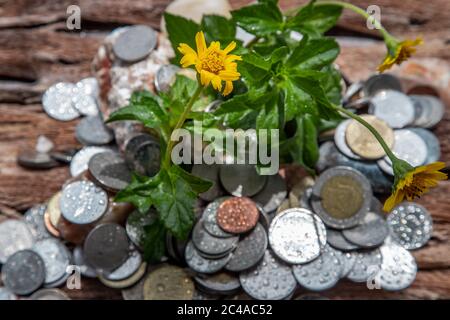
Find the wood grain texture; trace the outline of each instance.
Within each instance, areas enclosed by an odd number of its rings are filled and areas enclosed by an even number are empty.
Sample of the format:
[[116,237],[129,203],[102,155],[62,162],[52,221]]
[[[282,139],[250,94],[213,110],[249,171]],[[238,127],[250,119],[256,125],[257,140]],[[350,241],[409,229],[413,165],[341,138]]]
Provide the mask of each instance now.
[[[144,22],[158,29],[161,15],[169,0],[136,0],[132,1],[114,0],[95,1],[91,0],[7,0],[0,3],[0,211],[12,218],[36,203],[44,202],[57,191],[69,176],[68,167],[63,167],[42,171],[26,170],[16,165],[16,157],[20,150],[34,147],[38,135],[44,135],[51,139],[60,150],[80,146],[74,137],[74,128],[78,121],[60,122],[51,119],[41,110],[40,99],[42,92],[55,81],[76,81],[91,74],[91,62],[104,36],[117,26]],[[450,18],[450,2],[446,0],[429,1],[425,6],[421,0],[396,1],[378,0],[377,5],[381,7],[382,23],[395,35],[405,37],[423,36],[427,43],[418,50],[416,57],[407,66],[393,70],[409,82],[432,81],[448,106],[444,119],[434,130],[441,140],[442,160],[450,165],[450,88],[449,84],[450,66]],[[415,282],[410,288],[399,293],[392,293],[379,290],[368,290],[365,286],[344,281],[323,295],[331,298],[342,299],[360,298],[365,299],[424,299],[450,298],[450,182],[446,181],[418,202],[429,208],[434,220],[434,230],[432,239],[425,248],[413,252],[420,269]],[[345,12],[336,27],[330,33],[339,36],[365,37],[355,41],[340,37],[341,53],[337,62],[346,76],[353,81],[363,79],[372,73],[385,54],[385,49],[376,32],[367,29],[363,20],[353,12]],[[66,290],[73,299],[121,299],[120,291],[108,289],[95,280],[82,279],[82,290]],[[80,5],[82,17],[82,32],[70,32],[65,29],[66,7],[71,4]],[[281,1],[282,7],[287,10],[307,1]],[[252,1],[248,0],[231,0],[232,7],[236,8]],[[365,8],[374,2],[367,0],[354,0],[353,3]],[[290,172],[299,172],[298,168],[292,167]]]

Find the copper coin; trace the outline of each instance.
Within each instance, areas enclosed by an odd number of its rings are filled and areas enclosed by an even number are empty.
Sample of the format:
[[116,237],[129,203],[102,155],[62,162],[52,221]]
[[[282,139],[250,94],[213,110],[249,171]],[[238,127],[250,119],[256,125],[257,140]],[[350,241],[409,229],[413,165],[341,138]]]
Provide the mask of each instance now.
[[246,197],[234,197],[224,201],[219,207],[217,215],[217,221],[220,227],[225,231],[236,234],[244,233],[254,228],[258,221],[260,213],[255,203],[250,199]]
[[58,238],[61,236],[59,231],[53,226],[50,220],[50,216],[47,210],[44,214],[44,220],[45,226],[48,232],[54,236]]

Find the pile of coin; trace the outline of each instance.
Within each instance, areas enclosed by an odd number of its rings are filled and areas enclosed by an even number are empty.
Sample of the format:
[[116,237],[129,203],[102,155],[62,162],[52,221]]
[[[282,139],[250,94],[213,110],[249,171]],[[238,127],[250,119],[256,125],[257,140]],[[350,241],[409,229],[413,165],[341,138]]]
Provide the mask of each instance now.
[[[400,82],[396,77],[388,74],[373,75],[363,83],[355,84],[348,89],[347,100],[359,94],[362,98],[353,102],[346,103],[348,108],[358,106],[357,112],[380,133],[386,143],[397,157],[406,161],[413,166],[417,166],[434,162],[440,158],[440,147],[438,138],[428,129],[433,127],[442,119],[444,111],[444,105],[437,97],[429,95],[407,95],[401,91],[402,89]],[[321,172],[330,167],[341,165],[350,166],[360,171],[369,178],[375,192],[382,193],[388,193],[391,187],[393,173],[392,164],[375,138],[367,129],[355,120],[349,119],[341,122],[335,130],[333,141],[325,141],[320,148],[320,158],[316,168]],[[368,114],[363,114],[366,106]]]

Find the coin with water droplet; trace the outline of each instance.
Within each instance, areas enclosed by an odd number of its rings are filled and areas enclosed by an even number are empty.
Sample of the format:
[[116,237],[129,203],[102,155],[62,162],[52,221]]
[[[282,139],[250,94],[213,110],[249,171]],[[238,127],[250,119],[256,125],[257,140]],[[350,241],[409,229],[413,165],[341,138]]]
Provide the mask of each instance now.
[[340,250],[347,251],[354,250],[359,248],[357,245],[350,242],[343,236],[342,231],[343,230],[338,230],[330,228],[327,228],[326,235],[327,233],[327,242],[333,247]]
[[96,182],[106,189],[115,192],[124,189],[131,181],[131,173],[123,158],[118,153],[112,152],[103,152],[94,155],[90,160],[88,166],[89,172]]
[[104,147],[89,146],[83,148],[74,155],[70,164],[70,172],[73,177],[77,176],[87,170],[89,161],[95,154],[103,152],[111,151],[111,149]]
[[89,116],[82,119],[78,124],[76,128],[76,137],[82,144],[87,145],[102,145],[110,143],[114,138],[113,132],[106,126],[100,116]]
[[382,257],[378,248],[374,250],[364,251],[355,253],[355,257],[356,259],[354,264],[352,270],[348,273],[347,278],[355,282],[366,282],[369,277],[374,276],[379,270],[380,266],[382,262]]
[[42,289],[37,291],[30,296],[30,300],[71,300],[64,292],[58,289]]
[[51,238],[52,236],[47,230],[44,219],[44,215],[48,206],[40,204],[42,205],[37,205],[31,208],[25,213],[24,218],[32,233],[35,240],[41,240],[47,238]]
[[394,208],[387,217],[387,222],[389,226],[393,240],[408,250],[417,249],[423,247],[431,237],[433,228],[433,224],[431,216],[427,210],[422,206],[418,204],[410,202],[404,202]]
[[73,260],[74,264],[80,267],[80,271],[83,276],[91,278],[95,278],[97,277],[97,273],[93,267],[86,263],[84,256],[84,252],[82,247],[80,246],[76,246],[73,251]]
[[259,215],[260,213],[257,206],[250,198],[244,197],[233,197],[223,201],[219,206],[216,217],[218,225],[225,231],[230,233],[237,234],[245,233],[254,228],[259,219]]
[[177,72],[181,69],[178,66],[174,65],[162,65],[158,70],[156,73],[154,82],[156,90],[159,92],[167,92],[175,81]]
[[274,257],[269,250],[266,250],[263,258],[257,266],[239,274],[241,285],[244,291],[254,299],[263,300],[280,300],[284,299],[292,294],[296,287],[296,280],[292,272],[291,267]]
[[343,278],[347,276],[353,268],[354,264],[355,264],[356,260],[355,252],[341,252],[341,255],[338,255],[340,260],[341,260],[342,267],[341,278]]
[[255,165],[243,164],[232,164],[221,166],[219,174],[221,182],[226,191],[235,196],[245,196],[250,197],[256,194],[261,191],[264,187],[267,180],[267,176],[260,175],[257,173]]
[[269,242],[274,253],[283,260],[289,263],[296,264],[308,262],[318,257],[322,247],[326,242],[326,233],[323,239],[323,232],[326,232],[322,222],[318,219],[314,219],[314,214],[309,210],[301,208],[294,208],[283,211],[273,218],[269,231]]
[[153,137],[147,134],[142,134],[135,136],[128,141],[127,142],[125,148],[125,159],[129,167],[138,173],[142,175],[154,176],[158,172],[160,168],[160,147],[158,141]]
[[60,201],[60,207],[62,216],[71,223],[78,224],[90,224],[100,219],[106,211],[108,206],[108,197],[105,191],[93,184],[91,181],[76,181],[69,184],[63,189]]
[[341,166],[327,169],[322,173],[317,180],[313,188],[313,194],[311,198],[311,204],[314,210],[327,226],[337,229],[344,229],[356,226],[367,211],[369,210],[372,197],[372,191],[370,183],[365,176],[358,171],[348,167]]
[[35,291],[44,283],[45,277],[45,264],[41,257],[33,251],[29,250],[22,250],[11,255],[2,267],[2,280],[5,286],[12,292],[19,295],[27,295]]
[[369,112],[373,114],[378,118],[383,120],[392,128],[402,128],[410,124],[414,121],[415,110],[411,99],[405,94],[401,92],[393,90],[383,90],[376,93],[371,99],[370,104]]
[[330,246],[325,246],[318,258],[306,264],[296,265],[292,268],[294,275],[299,284],[307,289],[314,291],[321,291],[329,289],[336,285],[340,278],[343,267],[339,258],[335,251]]
[[236,293],[236,292],[240,287],[240,282],[238,277],[233,274],[225,272],[222,272],[211,275],[206,275],[198,274],[194,279],[199,290],[211,294],[227,295]]
[[282,202],[287,196],[287,190],[286,181],[278,174],[268,176],[267,182],[265,186],[259,193],[252,197],[254,201],[260,204],[265,212],[271,212],[277,209]]
[[131,252],[127,260],[120,266],[113,271],[104,273],[103,275],[107,280],[114,281],[119,281],[128,278],[134,274],[138,270],[142,263],[142,255],[135,249],[131,251]]
[[222,202],[230,197],[223,197],[219,198],[208,204],[203,212],[202,218],[204,229],[214,237],[225,238],[234,237],[235,235],[227,232],[220,228],[217,222],[217,212],[219,207]]
[[202,220],[199,220],[195,226],[192,233],[192,241],[196,248],[207,255],[219,255],[224,254],[235,248],[239,240],[239,236],[235,236],[227,238],[218,238],[211,235],[204,229]]
[[390,74],[375,74],[370,77],[364,82],[363,89],[364,96],[370,97],[374,95],[378,92],[384,90],[392,90],[402,92],[402,88],[401,83],[398,78]]
[[86,261],[95,268],[102,272],[111,271],[121,266],[129,257],[130,245],[125,229],[119,225],[112,223],[107,223],[96,226],[88,235],[84,243],[84,252]]
[[205,192],[199,194],[200,198],[206,201],[213,201],[224,194],[224,192],[220,186],[219,177],[219,172],[220,166],[215,164],[208,165],[204,164],[195,164],[192,168],[192,174],[198,177],[211,181],[213,184],[209,190]]
[[147,226],[152,224],[157,217],[157,213],[154,209],[150,209],[147,213],[142,213],[137,210],[134,211],[128,216],[125,227],[128,236],[135,246],[141,249],[144,247],[144,236],[145,232],[144,228]]
[[233,252],[231,259],[225,267],[225,269],[231,271],[235,272],[239,272],[250,268],[257,264],[262,258],[267,248],[268,243],[266,231],[262,225],[259,222],[256,227],[249,233],[242,238],[239,242],[236,248]]
[[389,229],[387,224],[384,218],[379,214],[368,211],[365,215],[358,226],[348,229],[342,231],[343,236],[349,241],[361,247],[367,248],[371,248],[379,246],[382,244],[389,233]]
[[173,265],[163,265],[149,272],[144,283],[144,300],[192,300],[195,288],[191,278],[184,269]]
[[398,291],[403,290],[410,286],[416,277],[417,269],[417,265],[413,256],[405,249],[399,245],[394,243],[389,244],[384,244],[380,249],[382,257],[382,261],[380,269],[376,277],[382,289],[392,291]]
[[224,267],[230,260],[232,255],[230,254],[218,259],[207,259],[201,256],[200,254],[194,246],[191,240],[187,245],[185,251],[185,259],[188,266],[193,270],[197,272],[204,273],[214,273],[218,271]]
[[89,116],[97,116],[99,113],[99,109],[98,107],[96,98],[93,96],[87,95],[77,89],[74,89],[74,94],[72,98],[72,102],[74,109],[75,109],[81,114]]
[[116,56],[123,61],[132,63],[143,59],[149,55],[155,47],[157,43],[157,33],[150,27],[143,25],[130,26],[123,32],[120,33],[113,43],[113,51]]
[[89,77],[81,80],[76,83],[76,86],[78,90],[79,90],[86,95],[89,95],[94,97],[98,96],[99,92],[99,85],[97,79],[94,77]]
[[128,288],[134,285],[142,279],[145,274],[147,270],[147,263],[143,262],[140,266],[136,272],[129,277],[125,279],[116,281],[112,281],[107,279],[103,276],[99,274],[98,278],[105,286],[116,289],[121,289]]
[[60,279],[66,274],[66,270],[71,262],[71,255],[68,249],[63,243],[56,239],[44,239],[35,243],[32,249],[34,251],[40,255],[44,262],[45,268],[45,275],[46,273],[44,284],[47,285]]
[[46,90],[42,98],[42,104],[45,112],[51,117],[57,120],[62,121],[68,121],[72,120],[76,118],[80,115],[78,111],[73,107],[72,99],[74,94],[75,85],[71,83],[60,82],[53,85]]
[[141,280],[132,286],[128,288],[122,290],[121,293],[124,300],[138,300],[136,301],[144,300],[143,290],[144,286],[145,278],[144,276]]
[[0,223],[0,263],[4,264],[9,257],[18,251],[31,248],[34,242],[34,239],[30,229],[26,223],[22,221],[10,219]]

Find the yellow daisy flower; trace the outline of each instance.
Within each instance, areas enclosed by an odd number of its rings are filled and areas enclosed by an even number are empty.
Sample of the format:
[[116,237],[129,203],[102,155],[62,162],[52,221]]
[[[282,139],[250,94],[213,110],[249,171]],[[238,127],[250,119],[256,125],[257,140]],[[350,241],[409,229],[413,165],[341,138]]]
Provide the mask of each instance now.
[[222,94],[225,96],[232,92],[233,88],[232,81],[239,80],[240,74],[237,70],[237,65],[236,60],[241,60],[241,56],[230,54],[229,53],[236,48],[236,44],[233,40],[223,51],[220,47],[220,42],[214,40],[208,48],[202,30],[196,34],[195,40],[196,42],[197,51],[194,50],[188,45],[182,42],[177,49],[183,54],[183,56],[180,62],[183,68],[186,68],[192,65],[194,65],[200,77],[201,84],[206,87],[211,83],[214,89],[222,92],[222,81],[226,82]]
[[[436,162],[430,164],[413,168],[400,176],[396,181],[392,195],[387,199],[384,205],[384,210],[387,212],[391,211],[396,205],[402,202],[405,198],[409,201],[411,201],[427,192],[429,188],[437,186],[438,181],[448,179],[447,174],[439,171],[445,167],[445,163],[441,162]],[[400,164],[401,167],[404,164]]]
[[405,61],[413,55],[416,51],[415,47],[422,44],[423,40],[420,38],[413,40],[407,40],[400,42],[392,38],[386,41],[388,48],[388,53],[385,58],[381,65],[378,66],[378,71],[383,72],[391,68],[395,64],[400,64]]

